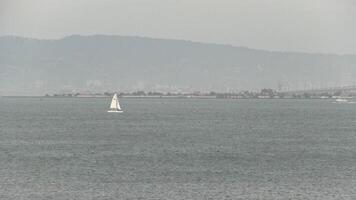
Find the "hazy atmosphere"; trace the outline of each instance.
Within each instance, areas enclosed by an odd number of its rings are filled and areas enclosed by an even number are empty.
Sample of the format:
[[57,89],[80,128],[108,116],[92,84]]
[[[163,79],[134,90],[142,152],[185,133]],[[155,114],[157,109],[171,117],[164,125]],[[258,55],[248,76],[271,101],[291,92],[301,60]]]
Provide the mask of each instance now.
[[130,36],[146,36],[156,38],[180,39],[212,43],[230,44],[231,45],[270,50],[347,54],[356,54],[356,27],[353,21],[356,17],[356,2],[352,0],[250,0],[117,0],[102,0],[98,1],[80,0],[38,0],[34,1],[28,0],[0,0],[0,35],[13,35],[38,38],[59,38],[74,34],[90,35],[95,34],[108,34]]
[[317,0],[287,1],[283,0],[265,1],[256,0],[246,1],[226,0],[222,1],[200,0],[134,0],[74,1],[64,0],[12,1],[0,0],[0,95],[43,95],[47,93],[76,92],[132,91],[185,92],[202,91],[233,92],[245,90],[259,90],[267,88],[283,91],[347,86],[354,85],[356,58],[356,27],[351,21],[356,18],[356,4],[352,1],[325,1]]
[[111,199],[136,200],[300,200],[356,200],[356,0],[0,0],[0,199],[13,200],[25,199],[34,200],[107,200]]

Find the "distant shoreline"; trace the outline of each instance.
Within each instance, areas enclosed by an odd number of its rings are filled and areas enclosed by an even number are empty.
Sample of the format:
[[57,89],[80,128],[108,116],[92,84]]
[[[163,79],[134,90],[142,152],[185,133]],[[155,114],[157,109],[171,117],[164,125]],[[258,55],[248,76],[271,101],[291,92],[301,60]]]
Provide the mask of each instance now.
[[[298,100],[334,100],[338,98],[322,98],[318,97],[302,98],[287,97],[281,98],[268,97],[258,98],[259,97],[253,98],[242,98],[244,97],[236,98],[222,98],[214,96],[121,96],[118,98],[131,99],[221,99],[242,100],[273,100],[271,99],[278,100],[289,100],[293,99]],[[44,96],[0,96],[0,98],[28,98],[49,99],[80,99],[101,98],[112,98],[109,96],[82,96],[78,97],[60,96],[55,97],[51,96],[52,97]],[[342,98],[349,99],[354,99],[356,98],[350,97],[344,97]]]

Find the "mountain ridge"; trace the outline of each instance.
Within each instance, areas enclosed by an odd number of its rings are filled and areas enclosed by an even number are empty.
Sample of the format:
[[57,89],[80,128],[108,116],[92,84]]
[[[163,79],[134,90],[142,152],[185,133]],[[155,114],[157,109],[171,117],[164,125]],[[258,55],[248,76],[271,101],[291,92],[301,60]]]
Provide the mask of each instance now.
[[326,87],[353,84],[353,80],[356,74],[356,55],[321,54],[315,53],[272,51],[220,44],[213,44],[180,40],[162,39],[134,36],[100,35],[83,36],[79,35],[73,35],[58,39],[36,39],[13,36],[0,36],[0,95],[31,94],[40,94],[64,91],[125,91],[140,90],[163,91],[220,91],[257,90],[264,88],[273,88],[282,90],[293,89],[307,89],[313,87]]
[[100,34],[87,35],[75,34],[71,34],[73,35],[69,35],[57,38],[40,38],[28,37],[13,35],[4,35],[0,36],[0,40],[2,38],[8,38],[23,39],[27,40],[46,41],[56,41],[65,40],[65,39],[78,37],[79,38],[101,37],[108,37],[135,38],[139,39],[160,40],[165,40],[170,41],[183,42],[197,44],[209,45],[222,46],[234,48],[243,48],[249,50],[268,52],[275,53],[282,53],[303,54],[319,55],[334,56],[356,56],[356,54],[345,53],[343,54],[337,53],[333,53],[311,52],[298,51],[278,50],[272,50],[256,48],[252,48],[247,46],[243,46],[235,45],[220,43],[209,42],[205,42],[190,40],[181,39],[165,38],[158,38],[146,36],[132,35],[134,36],[126,35],[122,35]]

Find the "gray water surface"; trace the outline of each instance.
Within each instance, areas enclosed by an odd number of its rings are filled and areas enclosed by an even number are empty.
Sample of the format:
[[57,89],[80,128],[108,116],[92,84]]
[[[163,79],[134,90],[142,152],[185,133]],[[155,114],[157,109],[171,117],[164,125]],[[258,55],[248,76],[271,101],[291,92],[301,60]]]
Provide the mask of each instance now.
[[74,199],[78,200],[101,199],[346,199],[356,199],[356,104],[334,104],[329,100],[231,100],[177,99],[120,99],[125,113],[119,114],[106,112],[110,99],[48,98],[0,98],[0,199]]

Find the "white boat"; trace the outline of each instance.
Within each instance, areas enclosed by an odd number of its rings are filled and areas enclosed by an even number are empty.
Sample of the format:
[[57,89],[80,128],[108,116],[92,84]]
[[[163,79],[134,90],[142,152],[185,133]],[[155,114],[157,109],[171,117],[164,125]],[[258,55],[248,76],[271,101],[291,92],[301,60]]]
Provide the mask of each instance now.
[[335,100],[336,102],[341,103],[345,103],[349,101],[347,99],[343,99],[339,98]]
[[109,110],[107,111],[110,113],[123,113],[123,109],[122,111],[120,104],[118,100],[117,94],[115,93],[112,99]]

